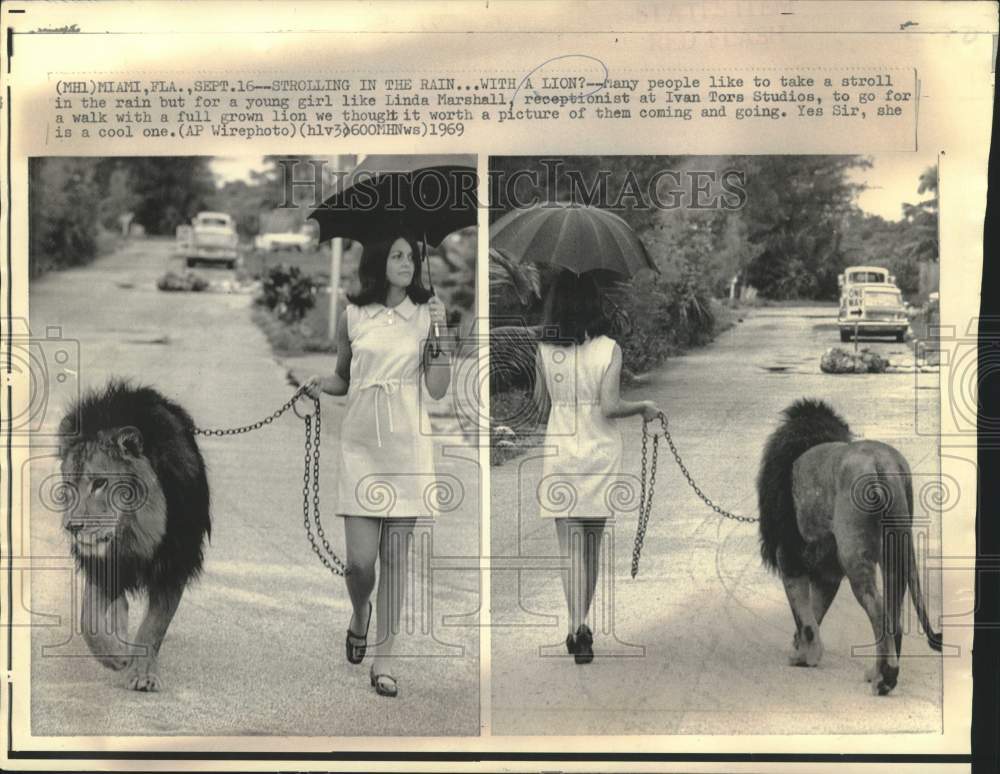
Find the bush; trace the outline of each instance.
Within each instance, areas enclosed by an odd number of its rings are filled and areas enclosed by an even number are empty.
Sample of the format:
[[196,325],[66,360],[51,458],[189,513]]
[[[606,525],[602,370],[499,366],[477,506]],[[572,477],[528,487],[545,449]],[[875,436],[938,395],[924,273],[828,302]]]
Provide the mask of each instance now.
[[691,347],[703,345],[712,339],[715,329],[715,317],[710,294],[701,276],[693,266],[685,266],[673,277],[658,276],[653,282],[631,284],[628,296],[620,301],[628,321],[628,330],[619,339],[623,353],[623,368],[628,373],[643,373],[663,363],[668,357]]
[[281,264],[270,269],[262,283],[262,287],[258,302],[268,308],[283,322],[294,323],[301,321],[309,310],[313,308],[316,302],[317,284],[311,276],[305,274],[296,266]]
[[92,205],[98,197],[98,190],[94,182],[93,163],[85,159],[63,158],[36,158],[29,161],[29,267],[31,276],[35,277],[49,269],[83,265],[92,261],[97,253],[98,225]]

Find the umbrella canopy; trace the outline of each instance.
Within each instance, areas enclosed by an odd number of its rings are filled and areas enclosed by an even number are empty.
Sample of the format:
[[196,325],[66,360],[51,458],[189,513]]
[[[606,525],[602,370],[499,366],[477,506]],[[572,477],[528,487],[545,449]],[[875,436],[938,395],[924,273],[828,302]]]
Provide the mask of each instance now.
[[606,210],[584,205],[547,203],[529,208],[512,210],[497,221],[490,229],[491,248],[505,251],[523,261],[555,264],[578,274],[603,269],[629,278],[644,268],[658,269],[636,234],[622,218]]
[[373,155],[365,158],[345,180],[345,186],[308,215],[319,224],[321,242],[336,237],[350,238],[364,243],[396,233],[407,233],[435,247],[451,232],[477,223],[476,189],[478,183],[475,157],[467,155]]

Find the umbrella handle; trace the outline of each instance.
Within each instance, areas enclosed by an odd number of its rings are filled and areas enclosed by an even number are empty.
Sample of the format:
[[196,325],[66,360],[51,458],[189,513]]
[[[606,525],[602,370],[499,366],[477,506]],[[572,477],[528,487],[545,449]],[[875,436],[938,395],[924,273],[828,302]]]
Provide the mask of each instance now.
[[[431,293],[435,295],[432,277],[427,256],[427,237],[424,233],[424,238],[421,244],[421,250],[428,277],[428,286]],[[440,329],[438,323],[433,323],[433,329],[434,341],[433,341],[431,353],[434,358],[439,357],[442,351],[440,344]]]

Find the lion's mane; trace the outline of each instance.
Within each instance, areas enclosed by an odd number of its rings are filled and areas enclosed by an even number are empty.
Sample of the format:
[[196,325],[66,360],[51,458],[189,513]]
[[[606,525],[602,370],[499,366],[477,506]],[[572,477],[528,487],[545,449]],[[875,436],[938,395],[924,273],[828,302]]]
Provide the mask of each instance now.
[[[85,464],[89,451],[102,442],[103,431],[129,426],[137,428],[142,436],[142,452],[155,473],[166,503],[166,523],[163,538],[150,560],[138,557],[125,550],[118,555],[116,572],[119,587],[127,591],[146,588],[182,587],[199,575],[202,569],[204,541],[211,533],[209,489],[204,461],[194,437],[195,424],[185,410],[152,388],[134,385],[125,380],[113,379],[104,387],[87,393],[67,411],[60,426],[60,458],[76,473]],[[79,565],[93,579],[110,577],[101,559],[89,559]]]

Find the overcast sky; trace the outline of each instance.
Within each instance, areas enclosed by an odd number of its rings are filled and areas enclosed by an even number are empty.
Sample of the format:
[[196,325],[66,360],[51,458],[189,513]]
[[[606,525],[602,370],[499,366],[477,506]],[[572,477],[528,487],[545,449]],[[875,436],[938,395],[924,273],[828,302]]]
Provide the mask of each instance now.
[[[901,219],[903,202],[913,203],[927,196],[918,195],[917,188],[919,177],[923,170],[936,163],[934,155],[925,156],[908,153],[874,154],[872,168],[855,172],[852,177],[855,181],[867,183],[870,187],[858,197],[858,205],[865,212],[880,215],[887,220],[895,221]],[[262,156],[247,157],[215,157],[211,163],[212,170],[222,182],[241,179],[249,181],[249,171],[262,169]]]

